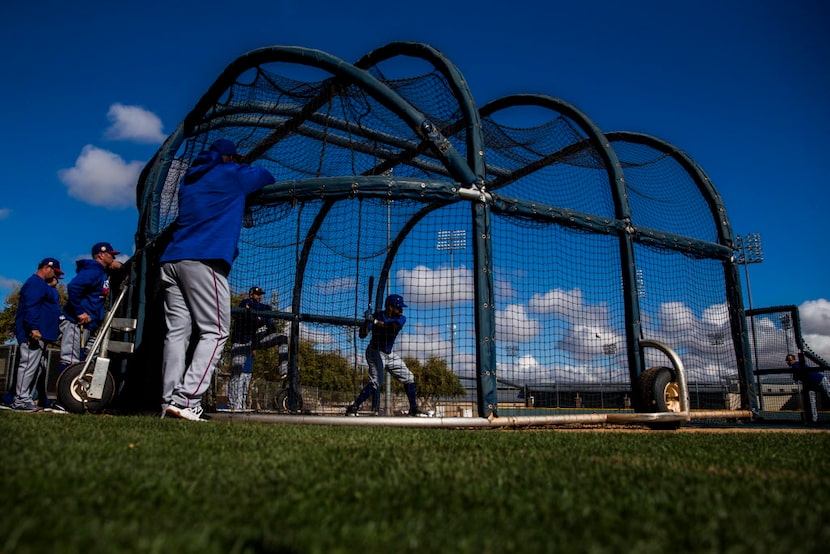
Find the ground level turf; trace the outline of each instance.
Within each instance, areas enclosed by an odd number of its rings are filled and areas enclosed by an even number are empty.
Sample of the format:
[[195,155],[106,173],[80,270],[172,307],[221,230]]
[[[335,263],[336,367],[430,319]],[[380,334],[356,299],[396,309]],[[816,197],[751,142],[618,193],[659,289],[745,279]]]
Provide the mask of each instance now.
[[199,423],[146,416],[92,416],[7,413],[0,413],[3,452],[0,551],[20,553],[48,550],[64,552],[584,552],[823,552],[830,539],[830,507],[820,499],[830,498],[830,432],[736,423],[733,428],[686,426],[675,432],[654,432],[638,426],[588,426],[564,428],[466,430],[275,424],[236,420]]

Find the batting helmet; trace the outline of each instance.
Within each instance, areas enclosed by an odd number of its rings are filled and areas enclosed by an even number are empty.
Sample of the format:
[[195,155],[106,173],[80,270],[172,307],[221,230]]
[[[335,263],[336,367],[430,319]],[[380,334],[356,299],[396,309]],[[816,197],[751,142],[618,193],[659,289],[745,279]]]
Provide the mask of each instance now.
[[403,308],[407,307],[401,295],[394,294],[387,296],[385,303],[386,306],[390,306],[399,308]]

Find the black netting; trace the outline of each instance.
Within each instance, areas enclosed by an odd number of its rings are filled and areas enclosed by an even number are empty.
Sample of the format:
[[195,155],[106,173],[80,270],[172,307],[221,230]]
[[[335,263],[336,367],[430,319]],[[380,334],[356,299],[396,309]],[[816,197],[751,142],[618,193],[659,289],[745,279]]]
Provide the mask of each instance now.
[[618,245],[611,237],[575,231],[555,225],[529,228],[513,218],[499,217],[494,222],[494,273],[496,292],[496,338],[499,349],[499,377],[520,388],[526,386],[536,387],[567,383],[612,383],[625,385],[629,382],[627,364]]
[[[627,410],[637,398],[633,379],[645,368],[669,363],[661,354],[632,352],[639,339],[662,341],[676,350],[685,364],[697,407],[733,407],[735,381],[745,380],[743,341],[735,338],[745,324],[734,319],[742,311],[726,216],[707,180],[664,142],[651,138],[605,140],[581,114],[546,97],[539,101],[547,115],[527,125],[509,122],[510,98],[498,116],[477,117],[474,103],[444,67],[407,77],[389,77],[375,65],[362,69],[342,63],[315,79],[294,78],[291,63],[280,62],[277,48],[274,60],[257,64],[215,85],[216,97],[192,112],[139,182],[142,248],[162,236],[176,218],[178,182],[192,159],[218,137],[234,140],[250,162],[267,168],[278,181],[251,199],[229,283],[237,296],[255,285],[264,289],[283,333],[295,339],[281,362],[297,368],[295,385],[315,397],[315,411],[338,410],[365,381],[364,342],[355,333],[366,307],[378,308],[389,292],[404,295],[408,322],[396,345],[398,352],[424,366],[421,381],[436,363],[460,382],[461,390],[427,402],[445,415],[470,415],[483,408],[480,399],[494,393],[504,406]],[[156,295],[154,267],[146,270],[148,296]],[[147,331],[146,349],[158,349],[160,338]],[[314,54],[307,65],[324,67],[321,55]],[[258,390],[283,390],[282,386],[259,385]]]
[[624,168],[626,187],[634,224],[711,242],[717,242],[716,219],[714,218],[703,194],[687,171],[679,165],[675,159],[648,146],[621,141],[614,141],[613,146]]

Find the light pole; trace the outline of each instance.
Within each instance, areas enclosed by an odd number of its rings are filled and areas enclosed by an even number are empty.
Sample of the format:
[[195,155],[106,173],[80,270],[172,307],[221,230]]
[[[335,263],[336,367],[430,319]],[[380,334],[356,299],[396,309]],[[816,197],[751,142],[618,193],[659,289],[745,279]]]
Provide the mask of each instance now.
[[792,329],[792,320],[790,314],[786,313],[779,317],[782,329],[784,332],[786,348],[786,353],[789,354],[790,353],[789,342],[789,337],[790,329]]
[[[381,388],[384,388],[384,415],[388,416],[392,414],[391,380],[386,378],[385,370],[378,373],[379,388],[374,394],[372,398],[372,410],[376,413],[380,413]],[[393,200],[387,198],[382,201],[386,207],[386,217],[387,251],[391,246],[391,207]],[[385,293],[380,296],[385,297],[391,290],[391,277],[387,280]],[[392,167],[382,174],[388,177],[392,176]],[[377,305],[374,309],[378,309]]]
[[759,263],[764,261],[760,234],[755,232],[754,234],[747,234],[744,238],[740,235],[736,236],[736,263],[740,265],[744,265],[747,285],[747,291],[749,307],[752,311],[752,301],[748,264]]
[[437,251],[449,251],[450,257],[450,317],[451,315],[450,330],[451,347],[450,358],[450,371],[454,371],[454,348],[455,334],[454,311],[454,290],[455,286],[454,265],[454,251],[466,249],[466,231],[462,229],[458,230],[446,230],[438,231],[438,236],[436,246]]
[[[761,238],[759,233],[745,234],[745,238],[737,234],[735,246],[735,260],[737,264],[744,266],[747,288],[747,295],[750,312],[753,310],[752,302],[751,289],[748,266],[750,264],[763,262],[763,254],[761,242]],[[754,316],[750,316],[750,320],[753,348],[753,364],[756,375],[759,399],[759,407],[763,411],[763,391],[761,387],[760,375],[757,375],[758,365],[758,353],[757,342],[754,323]]]

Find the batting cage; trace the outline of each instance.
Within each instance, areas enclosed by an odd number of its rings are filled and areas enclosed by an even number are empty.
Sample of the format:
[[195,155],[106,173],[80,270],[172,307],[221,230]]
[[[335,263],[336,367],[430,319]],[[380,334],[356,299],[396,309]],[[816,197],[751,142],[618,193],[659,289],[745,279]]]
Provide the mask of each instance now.
[[[157,261],[177,214],[177,183],[196,155],[220,137],[232,140],[249,163],[267,168],[278,180],[250,199],[230,283],[238,300],[254,285],[262,288],[282,343],[256,362],[253,408],[339,414],[366,382],[365,341],[357,336],[366,309],[382,309],[387,294],[403,295],[407,321],[394,347],[414,372],[423,408],[439,416],[489,417],[573,410],[650,412],[676,409],[678,372],[674,358],[682,360],[691,410],[753,410],[757,402],[732,231],[721,199],[703,171],[686,154],[658,138],[630,132],[603,133],[584,113],[561,99],[543,95],[515,95],[478,106],[460,71],[438,50],[420,43],[391,43],[350,64],[328,53],[299,47],[269,47],[246,53],[228,66],[145,167],[136,191],[139,212],[131,307],[138,320],[136,350],[127,373],[147,391],[157,390],[164,334]],[[388,379],[370,409],[391,415],[406,403]],[[217,373],[216,403],[222,405],[224,365]],[[157,393],[143,395],[157,404]],[[282,402],[269,399],[282,391]]]
[[[806,407],[804,400],[804,373],[795,371],[786,363],[785,358],[791,355],[800,366],[810,372],[827,372],[830,366],[827,361],[812,350],[804,341],[799,313],[796,306],[776,306],[747,310],[752,366],[756,381],[759,409],[763,416],[778,419],[802,419]],[[818,404],[821,409],[817,419],[827,421],[826,411],[830,410],[830,397],[819,393]]]

